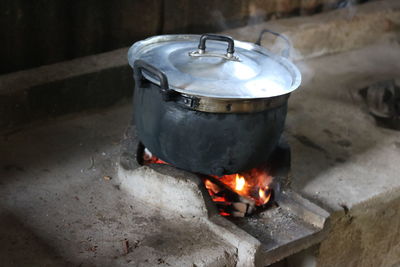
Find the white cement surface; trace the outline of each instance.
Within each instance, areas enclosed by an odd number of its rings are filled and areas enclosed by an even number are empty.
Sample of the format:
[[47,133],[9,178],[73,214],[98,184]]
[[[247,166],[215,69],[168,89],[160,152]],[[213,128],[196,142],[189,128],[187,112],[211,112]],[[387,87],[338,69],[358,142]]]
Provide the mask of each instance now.
[[[342,209],[342,204],[350,208],[355,205],[375,197],[391,198],[390,192],[397,192],[394,196],[398,195],[400,190],[400,132],[377,127],[374,120],[366,112],[357,96],[357,90],[377,81],[388,79],[400,76],[400,47],[398,43],[376,45],[359,50],[315,59],[300,64],[305,71],[305,83],[302,88],[293,94],[290,100],[286,126],[292,148],[294,187],[302,193],[320,203],[325,207],[332,210]],[[308,144],[306,140],[311,140],[312,145]]]

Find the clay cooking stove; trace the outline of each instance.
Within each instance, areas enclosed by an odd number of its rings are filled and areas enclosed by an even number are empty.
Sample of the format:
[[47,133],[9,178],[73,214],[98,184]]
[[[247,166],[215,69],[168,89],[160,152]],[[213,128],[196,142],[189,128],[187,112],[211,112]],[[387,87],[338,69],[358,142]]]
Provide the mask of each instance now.
[[[279,198],[281,179],[288,183],[288,179],[290,166],[290,149],[287,143],[282,139],[281,140],[271,157],[270,160],[261,166],[245,172],[221,176],[196,174],[203,182],[212,200],[219,210],[219,214],[223,216],[240,217],[248,216],[254,213],[258,213],[275,204],[275,199]],[[169,164],[154,155],[139,141],[137,151],[137,160],[140,165],[161,164]]]
[[212,231],[232,245],[237,247],[238,253],[238,263],[252,261],[265,266],[319,242],[323,238],[326,219],[329,215],[326,211],[298,195],[290,189],[290,148],[282,138],[269,160],[265,165],[247,172],[219,177],[192,173],[178,169],[164,162],[151,154],[136,137],[134,126],[130,126],[126,132],[121,145],[121,152],[119,174],[122,189],[126,190],[138,200],[160,210],[160,214],[167,217],[174,216],[178,218],[197,218],[207,223]]

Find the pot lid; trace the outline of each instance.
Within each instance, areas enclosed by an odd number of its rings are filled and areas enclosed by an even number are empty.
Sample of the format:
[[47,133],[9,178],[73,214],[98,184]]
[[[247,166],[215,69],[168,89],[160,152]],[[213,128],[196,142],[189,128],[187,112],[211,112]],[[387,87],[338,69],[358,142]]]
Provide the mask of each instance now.
[[[174,90],[185,94],[216,98],[252,99],[277,96],[289,93],[298,88],[301,81],[301,76],[296,66],[284,57],[274,54],[260,46],[246,42],[237,41],[225,36],[217,35],[160,35],[137,42],[129,49],[128,56],[129,64],[133,67],[134,62],[139,59],[143,60],[164,72],[168,79],[169,87]],[[145,78],[157,84],[161,84],[157,78],[144,71]]]

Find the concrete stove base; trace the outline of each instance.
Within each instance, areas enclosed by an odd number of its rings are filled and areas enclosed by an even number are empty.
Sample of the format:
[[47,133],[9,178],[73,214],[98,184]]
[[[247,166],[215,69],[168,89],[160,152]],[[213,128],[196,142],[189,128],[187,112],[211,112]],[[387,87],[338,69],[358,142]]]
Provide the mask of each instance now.
[[[152,164],[148,166],[141,166],[131,170],[118,166],[118,175],[121,188],[133,196],[135,200],[143,203],[151,209],[156,209],[160,216],[167,218],[171,224],[181,224],[181,221],[185,221],[200,228],[199,231],[214,233],[213,237],[225,243],[227,248],[233,248],[236,252],[233,258],[234,265],[243,266],[263,266],[268,265],[321,241],[324,234],[322,230],[329,214],[325,211],[291,191],[283,192],[278,202],[278,206],[272,207],[256,215],[249,217],[228,219],[219,215],[215,206],[199,177],[193,174],[167,165]],[[168,260],[175,266],[179,266],[174,258]],[[159,234],[161,245],[165,237],[163,233]],[[208,258],[207,254],[203,254],[203,258]],[[193,260],[189,265],[196,264]],[[177,246],[185,245],[177,243]]]

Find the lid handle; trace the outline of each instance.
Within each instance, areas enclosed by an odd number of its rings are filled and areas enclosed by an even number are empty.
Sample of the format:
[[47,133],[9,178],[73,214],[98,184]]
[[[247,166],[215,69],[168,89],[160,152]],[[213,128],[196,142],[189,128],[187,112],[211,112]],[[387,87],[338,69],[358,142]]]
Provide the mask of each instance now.
[[228,44],[227,54],[229,54],[233,55],[234,51],[234,41],[231,37],[222,35],[208,34],[203,34],[200,38],[200,43],[199,41],[198,49],[203,51],[204,52],[205,52],[206,46],[206,40],[210,40],[221,41],[227,42]]
[[[234,41],[230,36],[211,34],[203,34],[200,38],[198,49],[197,51],[190,52],[189,55],[193,57],[218,57],[234,61],[240,61],[238,57],[234,56],[235,49],[234,48]],[[221,54],[213,53],[206,52],[206,41],[208,40],[212,40],[226,42],[228,43],[227,53],[225,55]]]

